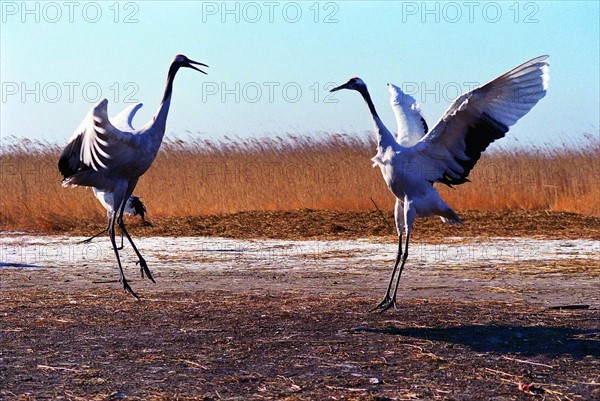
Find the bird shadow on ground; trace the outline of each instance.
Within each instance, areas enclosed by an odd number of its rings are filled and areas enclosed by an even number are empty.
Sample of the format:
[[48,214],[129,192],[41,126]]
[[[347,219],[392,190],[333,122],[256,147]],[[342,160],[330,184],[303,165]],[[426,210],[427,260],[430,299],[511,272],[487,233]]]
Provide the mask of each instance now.
[[0,268],[40,268],[44,266],[42,266],[29,264],[23,263],[0,262]]
[[520,353],[526,355],[558,355],[567,354],[577,358],[588,356],[600,357],[600,330],[547,326],[490,325],[465,325],[440,328],[404,328],[392,327],[380,328],[358,327],[352,330],[356,331],[401,336],[427,340],[467,345],[477,352]]

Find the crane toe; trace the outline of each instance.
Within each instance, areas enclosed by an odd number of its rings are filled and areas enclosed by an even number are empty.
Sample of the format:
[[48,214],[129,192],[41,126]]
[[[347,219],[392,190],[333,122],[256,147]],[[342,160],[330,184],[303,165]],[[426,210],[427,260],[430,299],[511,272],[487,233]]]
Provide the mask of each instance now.
[[122,276],[121,279],[123,286],[124,290],[129,293],[136,298],[136,300],[140,301],[140,297],[136,294],[130,286],[128,282],[124,276]]
[[142,258],[135,264],[140,264],[140,270],[142,279],[146,276],[154,283],[156,283],[156,282],[153,277],[150,270],[147,265],[146,260]]
[[396,310],[398,309],[396,305],[396,299],[391,297],[389,294],[386,294],[382,301],[377,305],[368,311],[371,312],[378,311],[381,313],[385,312],[393,306]]

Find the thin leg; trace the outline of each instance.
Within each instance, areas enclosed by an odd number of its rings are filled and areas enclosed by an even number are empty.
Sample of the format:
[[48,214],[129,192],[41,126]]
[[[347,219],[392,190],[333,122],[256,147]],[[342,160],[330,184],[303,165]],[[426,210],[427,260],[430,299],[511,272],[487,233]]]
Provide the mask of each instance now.
[[385,295],[383,299],[380,303],[370,310],[370,312],[374,311],[381,308],[385,308],[388,304],[389,305],[392,299],[390,295],[391,295],[391,290],[394,279],[396,272],[398,266],[402,256],[402,232],[399,233],[399,239],[397,255],[391,276],[388,285]]
[[[384,299],[376,308],[383,312],[392,307],[396,308],[396,300],[399,283],[408,255],[408,251],[410,236],[412,225],[416,217],[416,211],[411,201],[405,198],[403,203],[397,200],[395,212],[399,237],[399,245],[398,255],[395,264],[394,270]],[[390,297],[391,284],[394,279],[394,275],[401,258],[400,268],[396,280],[393,295]],[[404,226],[406,237],[404,253],[402,253],[402,241],[400,223]],[[403,213],[401,213],[401,208],[403,208]]]
[[[87,243],[91,242],[93,239],[106,232],[109,231],[109,226],[101,231],[86,239],[78,242],[78,244]],[[121,230],[121,245],[118,247],[117,248],[118,250],[122,250],[124,246],[123,245],[123,234]]]
[[126,228],[125,227],[123,219],[125,206],[127,201],[131,195],[138,181],[137,178],[129,181],[122,201],[119,208],[118,213],[118,217],[117,221],[122,232],[127,238],[134,250],[139,259],[138,263],[140,264],[140,269],[142,278],[144,278],[144,273],[154,284],[155,282],[145,260],[142,256],[132,240]]
[[132,240],[128,232],[125,227],[122,217],[118,219],[119,226],[123,234],[124,233],[131,245],[140,260],[135,264],[139,263],[140,265],[141,276],[143,279],[145,275],[154,283],[156,283],[149,269],[145,260],[141,254]]
[[110,227],[110,219],[109,221],[109,226],[106,227],[106,228],[92,236],[91,237],[84,240],[78,242],[78,244],[87,243],[91,242],[93,239],[106,232],[109,231]]
[[130,293],[138,300],[140,300],[139,296],[134,292],[126,280],[120,259],[116,244],[115,235],[115,228],[114,226],[117,214],[116,212],[111,218],[111,222],[108,229],[111,242],[117,261],[120,272],[120,277],[123,287],[126,291]]
[[[121,243],[120,247],[116,248],[119,250],[122,250],[124,246],[123,245],[123,233],[121,229]],[[109,224],[110,222],[110,216],[109,218]],[[113,214],[115,213],[113,210]]]
[[396,281],[394,292],[390,302],[382,311],[384,311],[388,309],[392,306],[396,307],[396,298],[399,285],[400,278],[408,256],[408,251],[410,232],[408,232],[406,236],[406,240],[405,249],[404,253],[402,257],[402,261]]
[[416,217],[416,210],[412,206],[412,202],[405,200],[404,205],[404,216],[406,237],[405,246],[404,252],[402,256],[402,260],[396,281],[394,292],[389,303],[382,309],[382,312],[388,309],[393,306],[396,308],[396,298],[398,290],[400,278],[408,256],[408,250],[410,238],[411,231],[413,223]]
[[123,232],[121,229],[121,244],[119,248],[118,249],[118,250],[122,250],[124,246],[123,241]]
[[[88,243],[95,238],[104,233],[108,231],[109,231],[111,222],[111,217],[108,217],[108,224],[106,228],[99,232],[95,234],[91,237],[86,239],[79,242],[78,241],[79,244],[84,243]],[[123,249],[123,234],[121,231],[121,246],[116,249],[121,250]]]

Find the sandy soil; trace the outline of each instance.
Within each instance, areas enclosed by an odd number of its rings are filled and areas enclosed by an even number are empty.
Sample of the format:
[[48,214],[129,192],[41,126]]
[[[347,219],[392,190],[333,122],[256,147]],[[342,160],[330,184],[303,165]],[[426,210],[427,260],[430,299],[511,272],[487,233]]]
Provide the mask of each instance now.
[[[498,232],[484,224],[466,229],[480,231],[493,237],[434,234],[417,238],[401,283],[398,309],[382,313],[369,312],[382,295],[388,279],[395,248],[393,235],[352,241],[353,235],[339,234],[337,241],[246,240],[193,237],[140,238],[138,243],[157,279],[157,285],[141,279],[129,246],[123,252],[127,275],[143,300],[137,301],[120,289],[111,251],[105,238],[86,246],[73,244],[80,238],[4,235],[0,248],[0,332],[0,400],[66,399],[71,400],[252,400],[268,399],[305,400],[600,400],[600,263],[597,221],[582,219],[534,220],[527,234],[500,235],[512,225],[522,226],[514,217],[499,219]],[[252,227],[268,225],[266,219]],[[427,234],[427,223],[418,225]],[[313,216],[305,220],[324,222]]]

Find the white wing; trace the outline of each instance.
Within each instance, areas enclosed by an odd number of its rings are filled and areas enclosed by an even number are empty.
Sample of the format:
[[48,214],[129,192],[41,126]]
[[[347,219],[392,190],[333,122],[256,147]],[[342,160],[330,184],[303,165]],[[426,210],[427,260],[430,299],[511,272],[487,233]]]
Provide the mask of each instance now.
[[59,169],[64,177],[63,185],[75,184],[102,187],[93,183],[86,183],[74,179],[75,175],[92,170],[97,171],[104,170],[127,163],[131,148],[135,148],[135,136],[128,132],[123,132],[112,125],[107,116],[107,105],[108,101],[104,99],[94,106],[86,116],[71,138],[63,151],[59,160]]
[[123,110],[117,115],[111,118],[110,120],[113,125],[120,130],[125,131],[131,131],[135,130],[132,124],[133,119],[138,110],[144,105],[142,103],[138,103],[129,106]]
[[426,122],[421,113],[419,106],[413,97],[405,93],[398,87],[393,84],[388,84],[388,89],[390,93],[390,104],[393,110],[397,124],[397,135],[396,140],[401,146],[408,147],[412,147],[426,134],[428,129]]
[[540,56],[529,61],[502,75],[483,86],[458,97],[429,133],[412,149],[424,175],[431,182],[441,182],[451,186],[468,182],[467,176],[478,160],[482,152],[495,140],[503,137],[510,127],[531,110],[546,93],[549,77],[548,56]]

